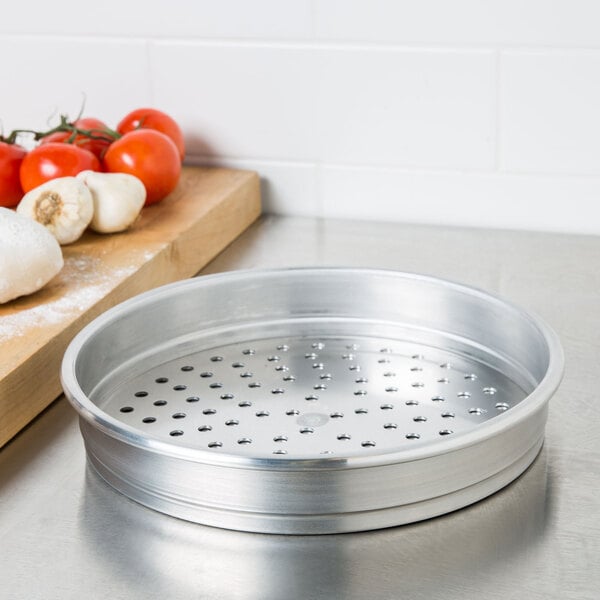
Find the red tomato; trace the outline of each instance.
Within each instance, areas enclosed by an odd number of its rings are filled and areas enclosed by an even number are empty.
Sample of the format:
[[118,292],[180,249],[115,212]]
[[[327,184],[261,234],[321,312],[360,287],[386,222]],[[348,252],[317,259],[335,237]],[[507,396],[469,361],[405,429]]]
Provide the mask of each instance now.
[[118,132],[124,134],[139,129],[151,129],[159,131],[163,133],[173,140],[178,150],[182,162],[185,154],[185,146],[183,134],[179,126],[173,118],[161,111],[150,108],[140,108],[131,112],[120,121],[116,128]]
[[181,170],[181,164],[179,152],[172,140],[164,134],[152,129],[139,129],[125,134],[121,138],[110,145],[104,157],[103,163],[106,171],[128,173],[137,177],[144,183],[147,192],[146,205],[152,204],[161,200],[174,190],[178,182]]
[[100,163],[97,157],[89,151],[72,144],[56,143],[41,144],[27,154],[21,165],[20,172],[20,179],[23,190],[27,192],[45,182],[59,177],[74,176],[84,170],[100,171]]
[[0,142],[0,206],[5,207],[14,207],[19,203],[24,193],[22,189],[19,176],[21,164],[26,154],[26,150],[19,145]]
[[[91,152],[101,159],[112,140],[112,136],[107,133],[106,137],[111,139],[94,139],[82,134],[76,134],[72,142],[68,141],[73,137],[73,132],[64,132],[60,131],[47,135],[41,139],[41,144],[60,142],[66,142],[74,144]],[[105,123],[95,118],[87,117],[76,120],[73,124],[76,128],[83,130],[90,131],[95,135],[102,135],[102,132],[110,130]]]

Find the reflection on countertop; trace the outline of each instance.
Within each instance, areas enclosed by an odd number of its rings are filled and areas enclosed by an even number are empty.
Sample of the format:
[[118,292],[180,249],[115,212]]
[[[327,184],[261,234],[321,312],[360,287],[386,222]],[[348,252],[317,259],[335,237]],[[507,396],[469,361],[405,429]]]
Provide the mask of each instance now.
[[[259,600],[290,598],[436,598],[441,590],[461,589],[475,575],[482,597],[492,597],[496,573],[517,567],[535,546],[543,542],[552,511],[552,481],[547,468],[547,453],[543,449],[533,465],[514,483],[490,498],[450,515],[412,525],[365,533],[316,536],[293,536],[253,534],[206,527],[178,520],[136,505],[107,486],[89,466],[86,471],[86,482],[78,517],[86,551],[95,564],[103,563],[103,570],[120,575],[120,586],[143,593],[151,580],[155,597],[245,598]],[[123,568],[123,557],[127,557],[127,568]]]

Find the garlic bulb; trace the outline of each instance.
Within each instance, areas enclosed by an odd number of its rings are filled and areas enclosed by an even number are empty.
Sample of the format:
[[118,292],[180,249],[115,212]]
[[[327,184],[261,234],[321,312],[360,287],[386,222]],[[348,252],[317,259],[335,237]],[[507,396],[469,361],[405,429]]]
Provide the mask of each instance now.
[[89,224],[93,215],[93,203],[92,196],[88,188],[80,181],[74,177],[62,177],[47,182],[30,191],[23,197],[16,210],[20,214],[31,218],[45,226],[54,236],[61,245],[69,244],[77,240]]
[[0,304],[21,296],[33,293],[42,287],[62,269],[64,263],[62,253],[59,244],[49,231],[40,224],[5,208],[0,208]]
[[123,231],[132,225],[137,218],[146,200],[146,190],[144,184],[135,176],[123,173],[100,173],[88,170],[78,174],[77,178],[87,186],[91,192],[94,206],[94,214],[89,228],[101,233],[111,233]]

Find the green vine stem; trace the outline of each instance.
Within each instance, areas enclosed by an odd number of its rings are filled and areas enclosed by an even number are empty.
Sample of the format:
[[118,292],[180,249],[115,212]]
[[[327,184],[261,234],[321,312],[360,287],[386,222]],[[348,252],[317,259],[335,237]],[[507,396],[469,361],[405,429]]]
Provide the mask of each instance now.
[[15,144],[19,135],[24,133],[33,134],[33,140],[38,141],[52,134],[59,132],[69,132],[71,135],[62,143],[75,143],[77,137],[80,136],[95,140],[102,140],[110,143],[122,137],[120,133],[109,128],[103,129],[82,129],[75,126],[74,122],[69,122],[67,115],[61,115],[59,124],[55,127],[43,132],[27,129],[15,129],[7,136],[0,135],[0,141],[9,144]]

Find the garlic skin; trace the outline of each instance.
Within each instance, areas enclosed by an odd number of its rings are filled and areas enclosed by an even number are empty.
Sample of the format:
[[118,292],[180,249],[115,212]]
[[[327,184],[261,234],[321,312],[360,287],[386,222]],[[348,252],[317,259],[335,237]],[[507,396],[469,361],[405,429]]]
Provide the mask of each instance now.
[[80,237],[89,224],[93,216],[93,202],[90,190],[80,181],[74,177],[64,177],[51,180],[26,193],[17,207],[17,213],[30,218],[45,226],[54,236],[60,245],[70,244]]
[[83,182],[89,189],[93,198],[94,214],[90,224],[91,229],[100,233],[113,233],[123,231],[130,227],[136,220],[146,200],[146,190],[144,184],[135,176],[123,173],[101,173],[87,170],[78,174],[77,179]]
[[58,242],[45,227],[31,219],[22,216],[7,208],[0,208],[0,304],[37,291],[52,279],[62,268],[64,264],[62,253]]

